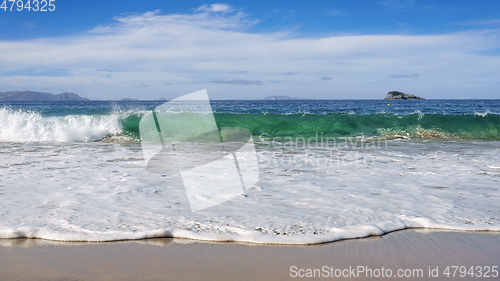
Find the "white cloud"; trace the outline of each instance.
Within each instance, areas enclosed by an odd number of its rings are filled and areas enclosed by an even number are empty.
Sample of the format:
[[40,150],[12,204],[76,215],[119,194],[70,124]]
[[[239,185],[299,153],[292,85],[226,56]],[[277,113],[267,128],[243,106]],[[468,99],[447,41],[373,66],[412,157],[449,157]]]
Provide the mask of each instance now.
[[218,12],[225,13],[232,12],[233,10],[230,6],[226,4],[216,3],[215,4],[207,5],[206,4],[201,6],[197,9],[197,11],[210,12]]
[[[100,26],[85,35],[17,41],[0,41],[0,89],[5,90],[21,90],[28,89],[58,92],[71,91],[90,98],[156,98],[160,96],[175,96],[207,87],[213,98],[257,98],[275,94],[317,98],[380,98],[390,89],[406,90],[416,94],[431,91],[443,98],[473,91],[491,97],[498,92],[493,86],[500,76],[500,57],[496,55],[483,55],[500,47],[500,39],[496,30],[474,31],[437,35],[364,35],[311,38],[298,38],[281,33],[252,33],[243,31],[256,22],[240,12],[228,13],[161,14],[157,11],[147,13],[117,17],[114,24]],[[73,75],[68,77],[51,77],[20,75],[24,73],[42,72],[48,69],[65,69]],[[419,79],[390,79],[396,74],[419,73]],[[317,77],[327,77],[336,77],[328,83],[322,83]],[[21,74],[6,76],[5,72]]]

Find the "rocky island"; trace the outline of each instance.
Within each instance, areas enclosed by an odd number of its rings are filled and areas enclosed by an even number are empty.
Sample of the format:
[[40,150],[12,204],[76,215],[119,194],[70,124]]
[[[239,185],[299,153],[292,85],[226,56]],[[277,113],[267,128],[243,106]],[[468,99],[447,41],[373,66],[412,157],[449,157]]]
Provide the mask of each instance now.
[[307,99],[294,97],[286,96],[280,95],[282,96],[268,96],[263,99],[264,100],[274,100],[272,101],[280,100],[278,101],[285,100],[309,100]]
[[30,91],[11,91],[7,92],[0,92],[0,101],[87,101],[90,99],[83,98],[76,94],[72,93],[68,93],[68,92],[55,95],[56,94],[42,92]]
[[402,93],[404,92],[394,91],[389,91],[385,99],[386,100],[425,100],[425,98],[422,98],[414,95],[408,94]]

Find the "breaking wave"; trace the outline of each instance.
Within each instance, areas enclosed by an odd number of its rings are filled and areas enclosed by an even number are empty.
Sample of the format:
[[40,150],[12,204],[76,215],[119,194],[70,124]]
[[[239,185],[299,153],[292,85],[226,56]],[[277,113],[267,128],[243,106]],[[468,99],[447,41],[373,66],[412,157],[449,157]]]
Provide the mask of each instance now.
[[[215,119],[219,127],[241,127],[250,130],[254,136],[265,138],[298,138],[325,137],[343,138],[348,137],[383,137],[389,139],[415,139],[436,140],[459,139],[490,140],[500,140],[500,115],[491,113],[454,115],[440,114],[428,114],[416,113],[401,115],[390,113],[381,113],[360,115],[343,113],[317,114],[276,114],[268,113],[248,114],[214,113]],[[0,109],[0,142],[88,142],[95,141],[116,142],[128,142],[139,141],[139,121],[146,111],[117,111],[105,114],[88,114],[57,116],[46,117],[35,111],[16,110],[5,107]]]

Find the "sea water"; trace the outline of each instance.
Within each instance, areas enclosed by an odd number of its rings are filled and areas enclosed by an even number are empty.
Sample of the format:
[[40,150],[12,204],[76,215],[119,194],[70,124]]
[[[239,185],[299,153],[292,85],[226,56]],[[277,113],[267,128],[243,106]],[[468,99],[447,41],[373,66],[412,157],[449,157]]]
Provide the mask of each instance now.
[[361,100],[294,101],[211,101],[218,127],[240,127],[248,129],[253,134],[259,165],[259,180],[240,196],[210,208],[192,212],[183,186],[178,179],[146,170],[140,142],[139,122],[142,116],[165,101],[20,102],[0,103],[0,238],[39,238],[63,241],[106,241],[160,237],[176,237],[217,241],[236,241],[279,244],[310,244],[382,234],[399,229],[422,227],[478,231],[500,231],[500,100],[431,100],[405,101]]

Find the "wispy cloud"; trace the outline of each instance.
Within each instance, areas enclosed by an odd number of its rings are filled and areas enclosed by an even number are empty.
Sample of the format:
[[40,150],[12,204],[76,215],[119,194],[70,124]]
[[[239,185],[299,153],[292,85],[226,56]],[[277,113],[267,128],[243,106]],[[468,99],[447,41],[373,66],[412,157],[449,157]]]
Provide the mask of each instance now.
[[376,2],[377,4],[385,6],[391,8],[406,8],[406,7],[414,5],[415,1],[416,0],[384,0]]
[[325,14],[328,16],[335,16],[348,15],[348,13],[340,10],[329,10],[328,12],[327,10]]
[[39,28],[37,23],[32,21],[20,21],[19,23],[19,27],[22,29],[34,29]]
[[[438,92],[457,93],[488,86],[491,81],[497,81],[500,76],[500,57],[491,54],[490,50],[497,50],[500,46],[498,31],[486,29],[435,35],[365,35],[310,37],[300,37],[296,34],[247,32],[248,28],[259,21],[231,7],[227,8],[207,6],[211,11],[203,9],[191,14],[162,14],[158,11],[114,17],[114,23],[99,26],[84,34],[62,37],[0,42],[0,88],[4,90],[28,89],[49,91],[53,89],[75,92],[90,98],[121,98],[125,96],[143,98],[154,98],[158,95],[170,96],[207,87],[216,98],[235,98],[235,93],[242,98],[255,98],[286,93],[290,95],[301,96],[307,93],[313,98],[332,97],[331,83],[320,83],[336,76],[335,92],[353,94],[348,98],[364,98],[378,92],[384,93],[402,83],[407,88],[424,91],[431,85],[440,88]],[[63,69],[73,76],[67,77],[63,75],[29,76],[20,74],[33,73],[41,69]],[[419,79],[391,79],[415,77],[419,73]],[[147,91],[139,85],[148,85]],[[11,73],[7,77],[1,73]]]
[[328,76],[324,76],[320,78],[320,80],[325,81],[332,80],[332,78]]
[[390,76],[390,78],[415,78],[419,77],[419,74],[417,73],[415,73],[410,75],[402,74],[395,74]]
[[97,34],[108,33],[129,33],[141,31],[148,35],[159,29],[167,27],[172,28],[178,28],[182,30],[175,30],[165,31],[162,33],[174,34],[181,31],[191,31],[195,28],[214,29],[233,29],[251,26],[259,22],[258,20],[250,19],[242,12],[236,12],[232,13],[228,11],[223,13],[217,13],[203,12],[192,14],[174,14],[162,15],[159,10],[151,11],[143,14],[132,14],[116,17],[114,17],[115,23],[108,25],[100,25],[88,32]]
[[27,70],[16,70],[3,73],[3,75],[8,76],[37,76],[56,77],[72,77],[74,76],[71,72],[66,69],[29,69]]
[[263,82],[261,81],[252,81],[241,79],[236,79],[234,80],[217,80],[207,81],[210,83],[222,84],[237,85],[263,85]]
[[486,26],[500,26],[500,19],[491,19],[489,20],[474,20],[462,22],[461,21],[460,25],[467,25]]
[[228,5],[227,4],[215,3],[216,4],[207,5],[203,5],[196,9],[196,11],[211,12],[215,12],[228,13],[233,11],[233,9]]

